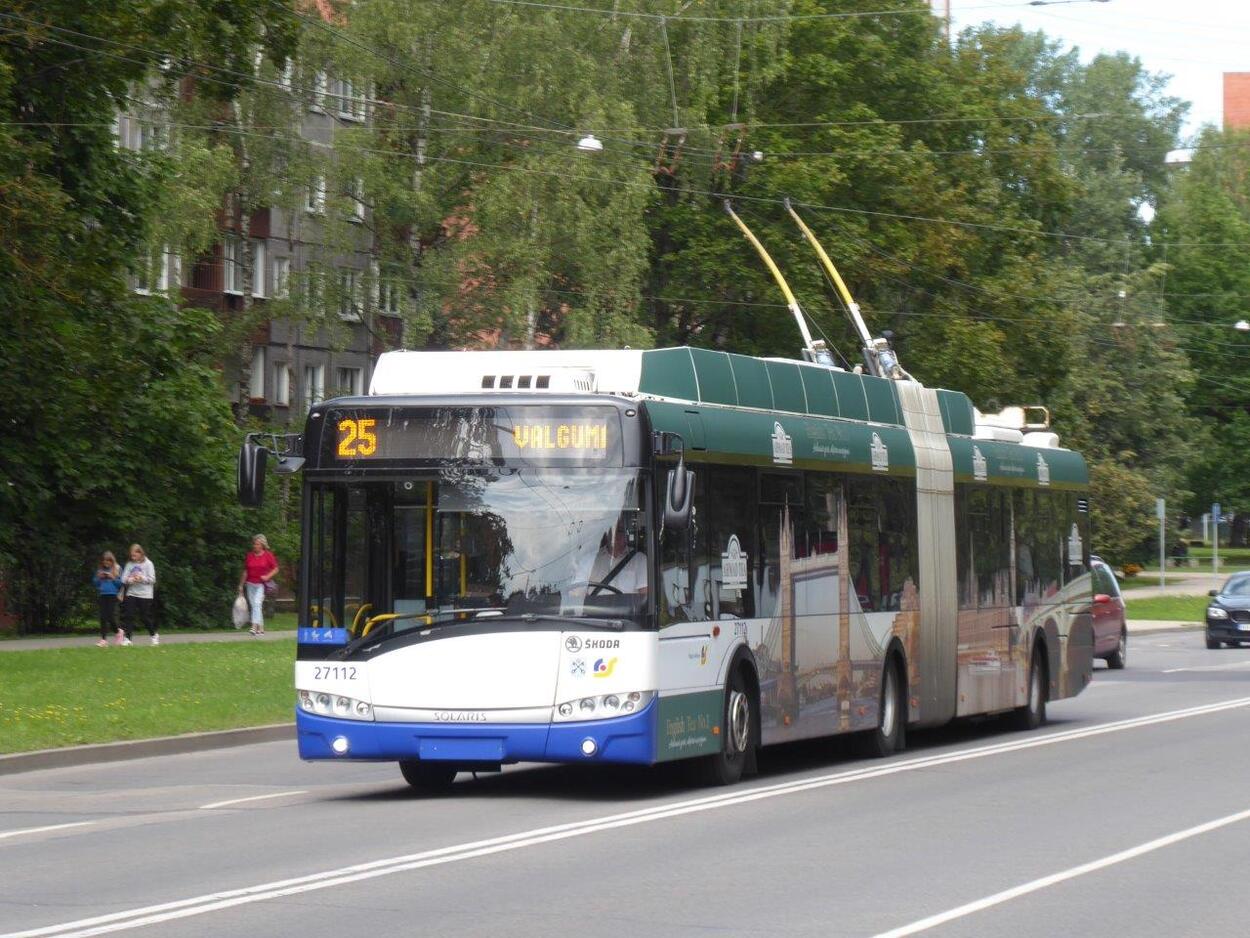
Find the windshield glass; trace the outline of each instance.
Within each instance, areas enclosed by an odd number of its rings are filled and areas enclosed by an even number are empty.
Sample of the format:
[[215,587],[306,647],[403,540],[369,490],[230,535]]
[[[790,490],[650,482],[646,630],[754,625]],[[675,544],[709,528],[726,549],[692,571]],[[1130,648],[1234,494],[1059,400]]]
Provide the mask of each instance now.
[[1230,578],[1225,584],[1221,592],[1227,596],[1250,597],[1250,576]]
[[647,561],[639,491],[641,477],[637,470],[501,468],[464,470],[450,468],[397,481],[316,486],[313,493],[309,620],[318,625],[346,627],[354,638],[380,626],[394,632],[447,619],[453,621],[525,614],[639,619],[647,603]]

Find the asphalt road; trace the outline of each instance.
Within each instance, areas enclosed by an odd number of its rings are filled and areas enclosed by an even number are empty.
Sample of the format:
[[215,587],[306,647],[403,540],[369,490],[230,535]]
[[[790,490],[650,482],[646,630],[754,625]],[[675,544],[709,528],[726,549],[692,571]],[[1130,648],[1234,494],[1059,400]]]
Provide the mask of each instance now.
[[767,750],[762,775],[731,789],[689,790],[675,772],[594,771],[581,767],[518,767],[495,776],[463,777],[448,798],[412,797],[393,765],[302,765],[288,742],[0,777],[0,932],[9,935],[297,936],[532,935],[904,935],[930,926],[932,935],[1246,935],[1250,929],[1244,895],[1250,852],[1250,649],[1206,651],[1197,632],[1136,636],[1125,672],[1097,671],[1092,687],[1076,700],[1051,704],[1051,724],[1035,733],[1012,732],[995,720],[912,734],[908,752],[887,760],[861,760],[844,740]]

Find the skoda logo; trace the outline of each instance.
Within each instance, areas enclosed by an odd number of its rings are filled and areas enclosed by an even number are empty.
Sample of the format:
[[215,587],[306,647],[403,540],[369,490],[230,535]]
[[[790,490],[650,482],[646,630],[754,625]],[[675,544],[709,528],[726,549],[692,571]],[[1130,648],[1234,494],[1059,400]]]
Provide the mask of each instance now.
[[570,635],[566,637],[565,644],[566,650],[571,653],[575,653],[581,650],[582,646],[582,641],[577,635]]

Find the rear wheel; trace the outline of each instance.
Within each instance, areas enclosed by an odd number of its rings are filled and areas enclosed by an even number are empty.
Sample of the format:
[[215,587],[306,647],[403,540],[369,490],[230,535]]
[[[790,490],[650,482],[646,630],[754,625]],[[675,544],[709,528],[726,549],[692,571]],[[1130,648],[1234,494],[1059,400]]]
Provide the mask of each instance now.
[[1034,649],[1030,666],[1028,686],[1028,703],[1014,712],[1014,723],[1018,729],[1033,730],[1046,723],[1047,676],[1044,658],[1044,646],[1037,644]]
[[451,786],[457,773],[456,768],[435,762],[425,762],[417,760],[406,760],[399,763],[400,770],[405,780],[412,788],[425,793],[433,794],[447,791]]
[[904,748],[905,738],[906,709],[899,669],[895,660],[891,658],[887,661],[882,676],[877,725],[876,729],[864,735],[864,754],[874,758],[884,757]]
[[711,786],[723,786],[735,784],[740,780],[749,757],[755,745],[755,704],[748,684],[741,668],[736,668],[726,689],[722,722],[724,746],[720,752],[700,758],[692,764],[693,777],[696,783]]
[[1124,668],[1126,664],[1127,652],[1127,643],[1126,630],[1122,629],[1118,641],[1117,648],[1106,659],[1107,664],[1109,669],[1119,670]]

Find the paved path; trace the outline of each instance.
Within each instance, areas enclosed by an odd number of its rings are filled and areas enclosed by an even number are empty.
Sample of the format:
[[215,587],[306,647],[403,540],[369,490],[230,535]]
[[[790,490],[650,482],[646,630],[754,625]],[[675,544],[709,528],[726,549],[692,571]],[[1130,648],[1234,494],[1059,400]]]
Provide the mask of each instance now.
[[455,936],[688,936],[861,936],[914,934],[924,923],[937,936],[1246,935],[1246,904],[1238,872],[1250,868],[1250,649],[1206,651],[1191,633],[1135,636],[1125,671],[1097,669],[1092,686],[1076,699],[1051,704],[1051,725],[1027,734],[990,720],[910,733],[908,751],[883,761],[861,759],[846,739],[770,748],[761,759],[762,775],[730,789],[690,790],[675,771],[520,766],[459,780],[447,796],[427,801],[410,793],[393,764],[301,764],[292,740],[218,751],[0,777],[0,929],[51,936],[117,934],[171,938],[296,935],[302,938]]
[[[161,633],[161,645],[171,644],[249,641],[271,641],[294,640],[296,634],[294,630],[268,631],[263,636],[252,636],[247,629],[237,631]],[[0,641],[0,652],[75,647],[94,647],[99,635],[92,635],[21,639]],[[132,648],[149,645],[147,634],[135,634]],[[98,649],[102,652],[115,650],[111,642],[108,649]],[[124,647],[116,651],[128,651]]]

